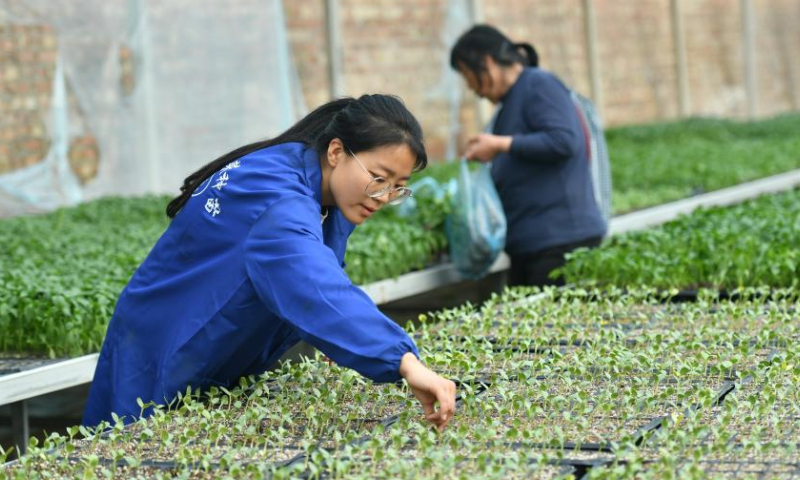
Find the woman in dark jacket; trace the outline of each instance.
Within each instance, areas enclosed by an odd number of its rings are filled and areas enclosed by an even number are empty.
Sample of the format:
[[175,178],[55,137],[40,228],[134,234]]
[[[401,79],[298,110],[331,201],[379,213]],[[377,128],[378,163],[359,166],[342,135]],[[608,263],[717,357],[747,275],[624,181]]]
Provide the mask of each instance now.
[[586,132],[569,90],[556,76],[538,67],[538,56],[531,45],[511,42],[504,34],[489,25],[477,25],[462,35],[451,51],[451,66],[463,76],[472,91],[498,105],[491,133],[482,133],[469,138],[465,153],[466,158],[483,162],[492,162],[492,175],[506,214],[508,226],[506,252],[511,256],[511,269],[509,281],[510,285],[563,285],[563,279],[548,277],[554,269],[564,264],[564,254],[580,247],[593,247],[599,245],[608,228],[594,196],[589,163],[589,150]]

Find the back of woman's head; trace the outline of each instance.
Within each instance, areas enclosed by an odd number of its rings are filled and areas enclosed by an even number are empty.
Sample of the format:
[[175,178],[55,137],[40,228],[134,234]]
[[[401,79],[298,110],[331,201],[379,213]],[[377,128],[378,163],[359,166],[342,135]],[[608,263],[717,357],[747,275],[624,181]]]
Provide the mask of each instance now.
[[243,146],[214,160],[186,178],[179,194],[167,206],[167,214],[171,219],[177,214],[189,199],[193,191],[209,177],[229,163],[252,152],[278,144],[294,142],[303,143],[314,148],[321,154],[325,153],[331,140],[338,138],[349,152],[355,154],[385,146],[406,144],[416,158],[415,171],[423,170],[428,164],[421,125],[398,97],[382,94],[362,95],[358,99],[347,97],[331,101],[317,108],[277,137]]
[[451,67],[459,72],[463,67],[473,73],[479,80],[486,69],[485,57],[490,57],[498,64],[504,66],[510,66],[518,63],[524,66],[538,66],[539,61],[537,53],[533,46],[527,43],[514,43],[496,28],[488,25],[475,25],[461,36],[451,50],[450,61]]

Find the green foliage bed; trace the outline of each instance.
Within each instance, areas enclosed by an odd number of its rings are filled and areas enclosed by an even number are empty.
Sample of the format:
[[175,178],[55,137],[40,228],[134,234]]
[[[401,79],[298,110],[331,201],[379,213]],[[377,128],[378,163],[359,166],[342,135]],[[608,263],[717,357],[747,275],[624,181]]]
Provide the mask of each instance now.
[[653,287],[690,289],[700,287],[730,290],[745,286],[790,287],[797,288],[800,283],[800,189],[781,194],[765,196],[731,207],[703,209],[653,229],[634,232],[610,238],[599,249],[575,251],[564,269],[567,281],[576,284],[591,284],[625,286],[648,285]]
[[0,314],[0,351],[42,354],[53,356],[72,356],[99,351],[109,321],[118,296],[132,274],[145,257],[168,223],[164,210],[167,197],[144,197],[135,199],[109,198],[87,203],[73,208],[64,208],[46,215],[14,218],[0,221]]
[[697,119],[659,124],[612,128],[606,132],[612,171],[613,193],[613,210],[615,215],[727,187],[779,173],[800,168],[800,114],[791,114],[764,120],[745,122],[716,119]]

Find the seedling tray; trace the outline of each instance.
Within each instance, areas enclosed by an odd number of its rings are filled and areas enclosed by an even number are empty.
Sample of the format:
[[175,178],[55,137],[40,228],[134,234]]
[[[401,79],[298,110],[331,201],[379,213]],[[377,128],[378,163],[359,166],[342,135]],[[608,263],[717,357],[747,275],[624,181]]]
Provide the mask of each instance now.
[[682,465],[693,464],[701,469],[710,477],[718,478],[743,479],[761,478],[766,479],[783,479],[796,478],[800,477],[800,462],[780,461],[762,461],[734,460],[726,461],[702,460],[698,462],[687,462]]
[[[758,289],[748,290],[743,292],[739,291],[732,291],[724,289],[719,289],[710,295],[718,301],[729,301],[733,302],[744,301],[762,301],[783,300],[787,298],[787,294],[773,289],[765,290]],[[696,289],[683,289],[673,296],[669,297],[671,301],[679,303],[684,302],[696,302],[701,295],[708,299],[709,295],[708,289],[704,293]]]
[[[568,462],[552,461],[543,466],[531,462],[529,470],[517,472],[507,472],[507,480],[549,480],[559,478],[580,478],[589,466],[576,467]],[[462,458],[453,468],[453,474],[463,474],[464,470],[468,470],[470,465],[484,460],[476,458]],[[297,478],[306,479],[323,480],[333,478],[328,471],[324,470],[317,475],[313,475],[307,470],[297,476]],[[366,454],[363,459],[358,458],[346,457],[345,460],[353,461],[357,464],[362,463],[367,469],[370,465],[374,469],[372,465],[374,460]],[[418,474],[427,479],[432,472],[426,472],[420,466],[412,465]],[[412,462],[419,456],[410,450],[407,456],[408,461]],[[436,471],[433,478],[441,478],[438,476],[448,472]],[[357,470],[351,473],[365,475]],[[341,473],[335,477],[341,479]],[[397,462],[396,458],[391,461]],[[444,478],[452,478],[448,476]]]

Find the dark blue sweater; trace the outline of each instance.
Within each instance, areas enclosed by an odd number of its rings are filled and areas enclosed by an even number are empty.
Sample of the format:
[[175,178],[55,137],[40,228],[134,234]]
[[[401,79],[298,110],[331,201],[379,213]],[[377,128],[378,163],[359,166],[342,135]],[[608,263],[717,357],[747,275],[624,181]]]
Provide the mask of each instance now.
[[605,235],[607,228],[594,197],[586,141],[582,125],[568,90],[559,79],[552,74],[537,68],[526,68],[502,100],[502,106],[495,121],[493,133],[497,135],[512,135],[513,139],[509,153],[498,154],[493,161],[492,174],[507,217],[508,227],[506,250],[512,256],[536,253],[547,248],[569,244]]

